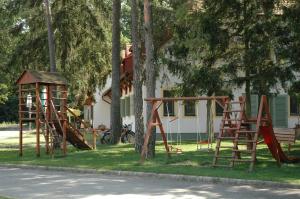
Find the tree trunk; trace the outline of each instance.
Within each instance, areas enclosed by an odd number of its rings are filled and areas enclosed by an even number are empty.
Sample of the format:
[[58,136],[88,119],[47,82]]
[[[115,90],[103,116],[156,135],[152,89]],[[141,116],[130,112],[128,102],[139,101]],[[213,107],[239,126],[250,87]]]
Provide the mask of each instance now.
[[116,144],[119,142],[121,134],[121,125],[120,104],[120,95],[121,97],[120,88],[120,15],[121,5],[120,0],[114,0],[113,3],[113,16],[112,37],[112,93],[111,114],[111,125],[112,133],[113,137],[111,141],[112,144]]
[[[249,119],[251,116],[251,82],[249,60],[249,55],[248,57],[249,51],[249,34],[247,30],[248,29],[244,29],[244,45],[245,49],[244,54],[244,58],[245,78],[245,93],[246,97],[245,101],[246,105],[246,115]],[[244,1],[243,9],[244,21],[244,26],[245,28],[247,23],[248,25],[249,17],[249,16],[247,12],[247,7],[248,5],[246,1]],[[247,145],[247,150],[252,150],[253,146],[253,144],[249,142]],[[247,140],[253,140],[252,135],[248,134],[247,136]],[[239,153],[239,157],[240,159],[240,155]],[[248,127],[251,128],[251,126]]]
[[135,148],[136,152],[141,153],[144,140],[144,130],[143,111],[143,107],[142,84],[142,71],[140,47],[141,39],[140,41],[138,18],[139,20],[138,13],[138,4],[137,0],[131,0],[131,7],[132,29],[132,33],[133,55],[133,69],[134,73],[133,76],[134,98],[134,105],[135,127]]
[[207,115],[206,128],[207,136],[207,140],[210,144],[212,142],[211,137],[212,139],[212,125],[213,125],[211,121],[212,119],[212,109],[211,111],[212,105],[212,100],[207,100],[207,106],[206,104],[207,110]]
[[55,53],[55,46],[53,33],[51,21],[51,12],[49,2],[49,0],[46,0],[44,1],[45,5],[45,9],[46,19],[48,35],[49,54],[50,60],[50,72],[56,72],[56,68]]
[[[49,4],[49,0],[44,0],[45,8],[45,16],[47,28],[48,38],[49,55],[50,63],[50,72],[56,72],[56,68],[55,51],[55,45],[52,27],[51,16],[51,9]],[[54,132],[55,136],[54,138],[53,145],[54,149],[59,149],[61,145],[62,141],[62,139],[58,134],[57,132]],[[51,90],[55,89],[57,88],[51,87],[50,88]]]
[[[147,98],[151,97],[155,97],[155,88],[156,84],[155,79],[155,75],[154,54],[154,46],[153,42],[152,25],[152,1],[150,0],[144,0],[144,18],[145,40],[145,44],[146,58],[145,62],[146,66],[146,94]],[[150,138],[147,157],[151,158],[155,156],[155,147],[156,135],[155,128]],[[149,102],[147,105],[147,122],[149,119],[151,114],[152,106]]]

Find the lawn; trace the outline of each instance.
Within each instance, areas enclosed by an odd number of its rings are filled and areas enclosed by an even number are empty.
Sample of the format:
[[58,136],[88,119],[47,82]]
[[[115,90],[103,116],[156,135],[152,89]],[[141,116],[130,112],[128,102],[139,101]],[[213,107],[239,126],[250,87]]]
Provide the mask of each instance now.
[[[300,184],[300,164],[284,164],[280,167],[277,167],[276,163],[267,149],[266,145],[259,145],[257,152],[258,161],[253,172],[248,172],[249,165],[245,163],[238,164],[233,169],[223,168],[211,168],[214,151],[196,151],[196,144],[192,142],[186,142],[180,147],[185,151],[181,154],[172,154],[172,158],[167,158],[162,144],[158,142],[157,151],[155,159],[146,161],[143,165],[139,164],[140,157],[135,152],[132,146],[128,144],[120,144],[115,146],[105,145],[98,145],[97,150],[89,151],[80,151],[71,146],[68,147],[68,154],[65,158],[58,151],[53,158],[45,154],[45,150],[42,146],[42,154],[40,158],[36,158],[34,148],[34,134],[30,133],[25,136],[24,142],[25,146],[23,158],[18,156],[17,142],[17,138],[4,139],[0,140],[0,162],[3,163],[17,164],[61,166],[66,167],[88,168],[108,170],[143,171],[143,172],[166,173],[204,176],[225,177],[231,178],[268,180],[289,183]],[[300,156],[300,141],[292,147],[290,155],[295,156]],[[287,151],[286,145],[283,150]],[[6,146],[8,142],[10,147]],[[230,155],[230,151],[226,151]]]
[[13,199],[11,198],[0,196],[0,199]]

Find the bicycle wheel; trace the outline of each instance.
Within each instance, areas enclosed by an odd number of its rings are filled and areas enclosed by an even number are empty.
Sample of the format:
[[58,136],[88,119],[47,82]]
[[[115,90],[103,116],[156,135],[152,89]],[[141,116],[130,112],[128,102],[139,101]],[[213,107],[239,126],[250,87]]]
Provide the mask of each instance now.
[[101,139],[101,141],[100,139],[101,144],[109,144],[111,142],[112,136],[110,132],[106,132],[108,133],[104,133],[104,134]]
[[135,143],[135,133],[132,131],[128,131],[126,136],[127,138],[127,142],[133,144]]

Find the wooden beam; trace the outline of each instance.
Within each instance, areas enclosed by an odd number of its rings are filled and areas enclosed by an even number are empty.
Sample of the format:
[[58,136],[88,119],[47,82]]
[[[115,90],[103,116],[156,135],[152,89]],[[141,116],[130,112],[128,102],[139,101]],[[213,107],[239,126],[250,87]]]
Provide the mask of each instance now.
[[161,106],[162,102],[158,103],[157,101],[152,101],[152,108],[151,113],[147,126],[147,130],[144,138],[144,142],[141,154],[141,163],[143,163],[145,159],[148,152],[148,147],[149,139],[152,133],[152,128],[156,127],[154,125],[156,122],[156,114],[159,107]]
[[63,114],[62,113],[63,119],[62,117],[63,121],[63,154],[66,155],[67,151],[67,142],[66,144],[67,136],[67,90],[66,86],[62,86],[62,90],[65,91],[61,94],[63,95],[62,100],[62,106],[63,104],[62,108]]
[[22,101],[20,97],[22,96],[22,91],[21,93],[22,87],[21,83],[19,86],[19,156],[23,156],[23,129],[22,121],[23,113],[21,112],[22,110]]
[[[46,112],[47,121],[51,121],[51,108],[50,103],[51,93],[50,89],[51,89],[50,85],[47,85],[46,88],[46,105],[47,103]],[[50,149],[49,140],[50,132],[49,125],[47,125],[46,134],[46,153],[48,154],[50,153]],[[52,152],[51,153],[52,155]]]
[[163,130],[163,126],[157,110],[156,108],[155,113],[156,121],[160,124],[158,125],[160,130],[160,131],[163,141],[166,151],[168,156],[170,157],[170,153],[169,149],[170,151],[168,144],[164,129]]
[[172,97],[156,98],[147,98],[143,100],[148,101],[161,101],[165,102],[166,101],[189,101],[206,100],[223,100],[230,97],[226,96],[214,96],[208,97],[200,96],[198,97]]
[[[36,153],[37,157],[40,157],[40,127],[39,114],[37,114],[36,115],[36,122],[35,120],[36,126]],[[39,83],[36,83],[36,107],[37,113],[41,112],[40,111],[40,106],[41,106],[39,101],[40,95],[40,87]]]

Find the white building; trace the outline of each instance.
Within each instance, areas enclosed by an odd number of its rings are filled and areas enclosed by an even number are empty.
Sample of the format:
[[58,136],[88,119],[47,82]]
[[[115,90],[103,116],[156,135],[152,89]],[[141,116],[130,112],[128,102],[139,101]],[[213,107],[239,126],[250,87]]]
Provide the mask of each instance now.
[[[196,137],[197,132],[206,133],[206,116],[207,112],[206,107],[206,101],[200,101],[199,104],[184,104],[181,102],[176,102],[162,105],[159,110],[160,117],[162,120],[165,131],[171,133],[175,133],[180,132],[183,139],[192,138]],[[274,127],[293,128],[298,122],[298,110],[295,98],[289,96],[282,91],[282,93],[270,99],[269,104],[273,121]],[[134,121],[133,101],[132,74],[132,54],[127,50],[121,66],[121,88],[122,92],[121,103],[121,113],[123,124],[132,124],[133,132],[135,128]],[[111,79],[112,78],[108,78],[106,84],[102,89],[98,89],[94,96],[96,101],[93,108],[86,106],[84,111],[85,119],[93,118],[93,127],[96,128],[101,124],[105,124],[108,128],[110,125]],[[169,73],[166,68],[162,68],[159,73],[156,83],[156,97],[170,97],[172,87],[177,83],[179,83],[180,79]],[[214,132],[219,132],[220,123],[222,118],[222,108],[215,104],[213,106],[214,120],[213,124]],[[251,100],[252,102],[252,116],[256,115],[259,104],[259,100],[257,96],[253,95]],[[234,100],[237,100],[239,96],[243,95],[244,89],[242,88],[233,88]],[[145,98],[146,89],[143,85],[143,94]],[[146,102],[144,102],[144,114],[145,116]],[[146,124],[145,119],[143,124]],[[159,131],[157,127],[157,134]]]

